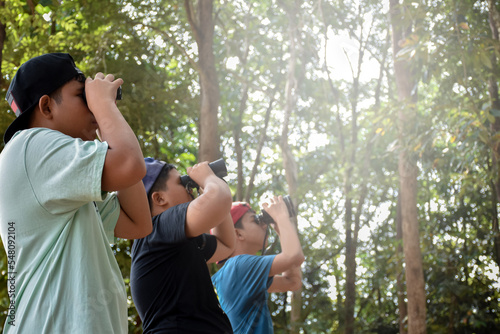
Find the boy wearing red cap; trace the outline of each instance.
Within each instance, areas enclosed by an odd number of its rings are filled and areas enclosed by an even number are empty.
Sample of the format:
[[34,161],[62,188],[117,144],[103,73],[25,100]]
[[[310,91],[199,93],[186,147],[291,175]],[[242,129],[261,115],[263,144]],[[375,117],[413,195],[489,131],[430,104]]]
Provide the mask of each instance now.
[[276,255],[256,256],[255,254],[267,244],[267,230],[268,226],[256,217],[255,213],[247,203],[241,202],[232,203],[231,214],[235,229],[236,239],[235,249],[231,256],[212,277],[212,281],[216,289],[221,306],[228,316],[233,327],[234,333],[273,333],[272,319],[267,304],[268,292],[282,292],[298,290],[302,286],[300,267],[304,260],[304,256],[296,230],[289,217],[289,213],[283,198],[279,196],[271,199],[262,206],[275,222],[274,227],[280,239],[281,253]]
[[[123,238],[140,238],[150,233],[152,227],[144,187],[141,181],[146,171],[141,150],[134,134],[116,106],[115,97],[122,80],[98,72],[94,79],[88,78],[76,67],[72,57],[65,53],[52,53],[33,58],[19,68],[10,85],[6,97],[17,117],[5,132],[4,141],[6,145],[0,155],[0,231],[8,259],[8,293],[10,300],[4,333],[128,333],[126,292],[122,276],[110,245],[115,236]],[[95,138],[98,129],[102,142]]]
[[[144,238],[134,241],[131,254],[132,260],[130,282],[132,297],[143,324],[144,333],[175,333],[226,334],[233,333],[229,320],[221,309],[212,285],[207,265],[228,257],[233,251],[235,234],[230,214],[231,202],[231,193],[227,184],[214,174],[206,162],[198,164],[187,169],[188,176],[204,191],[195,200],[181,182],[180,174],[173,165],[146,157],[147,173],[143,180],[147,192],[153,218],[153,232]],[[213,228],[213,235],[207,234]]]

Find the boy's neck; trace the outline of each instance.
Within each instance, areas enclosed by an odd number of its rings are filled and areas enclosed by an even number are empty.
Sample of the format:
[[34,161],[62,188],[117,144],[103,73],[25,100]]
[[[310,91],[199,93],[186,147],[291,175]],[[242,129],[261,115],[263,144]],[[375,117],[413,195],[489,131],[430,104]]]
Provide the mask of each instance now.
[[242,242],[236,241],[235,249],[234,250],[230,257],[234,257],[238,255],[242,255],[246,254],[251,255],[256,255],[256,253],[261,249],[257,250],[249,249],[250,248],[247,244]]

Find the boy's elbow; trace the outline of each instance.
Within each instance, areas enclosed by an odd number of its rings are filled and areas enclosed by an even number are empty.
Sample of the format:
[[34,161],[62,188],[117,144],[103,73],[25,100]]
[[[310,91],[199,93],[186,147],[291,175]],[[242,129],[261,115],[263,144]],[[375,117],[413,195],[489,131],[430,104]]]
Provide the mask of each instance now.
[[136,227],[135,232],[135,238],[133,239],[141,239],[147,236],[152,233],[153,230],[152,223],[151,219],[144,219],[146,220],[142,221],[140,225]]
[[152,233],[153,229],[152,224],[151,222],[147,227],[143,228],[142,232],[143,236],[140,238],[143,238],[147,236]]
[[236,238],[234,233],[229,234],[229,235],[222,239],[219,239],[219,242],[223,244],[225,249],[225,252],[227,252],[226,257],[229,257],[234,251],[236,247]]
[[236,245],[236,238],[234,238],[228,243],[227,247],[230,252],[229,256],[230,255],[235,251]]
[[226,259],[230,257],[233,253],[234,251],[234,247],[230,248],[231,247],[226,247],[224,251],[221,255],[221,259]]
[[302,287],[302,281],[301,279],[297,279],[292,285],[290,289],[290,291],[297,291],[301,289]]
[[147,170],[146,171],[146,166],[144,160],[144,159],[139,160],[135,159],[132,160],[129,167],[129,172],[135,179],[142,180],[146,174]]
[[293,265],[296,266],[300,267],[305,260],[305,257],[302,252],[295,254],[292,259]]

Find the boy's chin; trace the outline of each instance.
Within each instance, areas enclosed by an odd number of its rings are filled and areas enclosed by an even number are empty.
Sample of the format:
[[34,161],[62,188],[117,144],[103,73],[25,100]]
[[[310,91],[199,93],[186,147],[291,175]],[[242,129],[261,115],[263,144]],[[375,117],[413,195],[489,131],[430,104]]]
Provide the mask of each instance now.
[[80,138],[84,141],[94,141],[96,138],[100,139],[97,134],[95,130],[93,131],[84,131],[81,137],[80,135]]

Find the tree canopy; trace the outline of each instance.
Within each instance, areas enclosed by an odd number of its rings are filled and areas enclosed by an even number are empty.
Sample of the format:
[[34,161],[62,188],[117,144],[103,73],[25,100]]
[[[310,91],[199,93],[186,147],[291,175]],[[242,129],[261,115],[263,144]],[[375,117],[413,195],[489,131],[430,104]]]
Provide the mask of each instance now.
[[[200,159],[209,159],[219,152],[229,166],[227,181],[236,200],[247,200],[256,209],[269,195],[292,195],[298,213],[296,222],[306,258],[303,268],[303,289],[297,294],[272,294],[269,303],[276,333],[411,333],[406,271],[415,262],[404,249],[401,196],[405,174],[400,161],[413,166],[417,247],[422,264],[425,329],[431,333],[492,333],[500,330],[499,301],[500,236],[498,207],[500,198],[500,100],[498,96],[500,6],[494,0],[393,0],[389,1],[281,0],[214,0],[210,9],[213,28],[209,46],[202,44],[206,19],[200,1],[134,0],[5,0],[0,2],[0,136],[15,117],[4,98],[16,69],[29,58],[48,52],[69,52],[86,75],[105,72],[124,79],[123,99],[118,106],[136,134],[145,155],[175,163],[181,172]],[[113,247],[127,285],[129,276],[131,241],[119,239]],[[6,256],[2,253],[0,283],[0,324],[4,322],[8,306]],[[129,333],[142,333],[140,320],[129,296]],[[204,109],[215,115],[216,138],[203,136],[211,125],[206,125]],[[404,63],[407,74],[403,83],[396,69]],[[268,253],[280,249],[275,235]],[[408,96],[401,97],[402,86]]]

